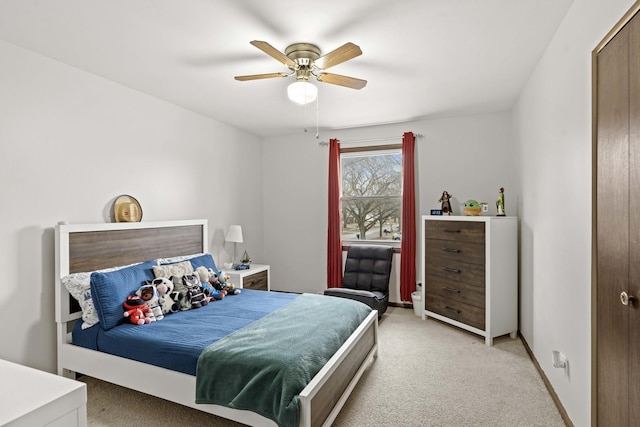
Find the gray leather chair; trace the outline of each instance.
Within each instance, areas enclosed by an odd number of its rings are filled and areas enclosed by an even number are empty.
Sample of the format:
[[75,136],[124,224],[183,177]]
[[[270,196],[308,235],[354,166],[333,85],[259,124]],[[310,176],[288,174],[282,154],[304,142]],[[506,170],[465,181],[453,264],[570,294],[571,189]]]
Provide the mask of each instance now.
[[349,247],[345,264],[342,287],[330,288],[324,291],[324,295],[353,299],[364,303],[378,311],[379,319],[387,309],[389,296],[389,284],[393,255],[393,247],[381,245],[354,245]]

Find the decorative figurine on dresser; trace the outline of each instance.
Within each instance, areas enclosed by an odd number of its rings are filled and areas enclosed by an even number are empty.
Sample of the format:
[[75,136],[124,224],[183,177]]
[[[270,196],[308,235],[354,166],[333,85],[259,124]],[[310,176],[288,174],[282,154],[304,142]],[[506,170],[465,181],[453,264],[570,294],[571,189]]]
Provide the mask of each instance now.
[[427,215],[422,217],[422,250],[423,256],[421,268],[422,280],[422,300],[424,304],[423,318],[431,317],[482,336],[488,346],[493,344],[493,338],[508,334],[515,339],[518,326],[517,218],[504,216],[460,216],[450,217]]
[[452,209],[450,201],[451,196],[447,191],[443,191],[441,198],[437,201],[441,202],[441,208],[443,216],[444,214],[451,215],[452,213]]
[[497,216],[505,216],[505,204],[504,193],[504,189],[502,186],[499,190],[499,198],[496,200]]

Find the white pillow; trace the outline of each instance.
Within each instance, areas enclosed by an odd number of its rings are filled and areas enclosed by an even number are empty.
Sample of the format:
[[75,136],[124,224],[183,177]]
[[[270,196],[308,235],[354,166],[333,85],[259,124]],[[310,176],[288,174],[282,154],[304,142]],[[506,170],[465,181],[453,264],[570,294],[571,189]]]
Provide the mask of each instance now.
[[[92,272],[80,272],[67,275],[61,279],[62,283],[67,289],[70,294],[77,300],[82,310],[82,329],[86,329],[99,323],[99,319],[93,303],[90,287],[90,279]],[[140,264],[140,262],[126,266],[120,266],[96,271],[104,273],[117,270],[134,265]]]
[[160,258],[156,259],[157,266],[158,265],[172,264],[192,259],[206,254],[204,253],[196,253],[198,254],[193,254],[173,257],[167,258]]

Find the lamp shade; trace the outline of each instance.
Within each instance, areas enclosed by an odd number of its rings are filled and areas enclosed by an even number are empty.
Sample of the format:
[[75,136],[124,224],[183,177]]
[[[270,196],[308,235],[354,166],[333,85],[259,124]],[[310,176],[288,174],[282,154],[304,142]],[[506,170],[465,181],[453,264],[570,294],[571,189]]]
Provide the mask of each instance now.
[[311,83],[307,81],[297,81],[290,84],[288,87],[287,91],[289,99],[301,105],[303,105],[314,101],[317,97],[317,87]]
[[231,242],[242,243],[243,241],[242,229],[240,225],[230,225],[227,233],[225,238],[227,242]]

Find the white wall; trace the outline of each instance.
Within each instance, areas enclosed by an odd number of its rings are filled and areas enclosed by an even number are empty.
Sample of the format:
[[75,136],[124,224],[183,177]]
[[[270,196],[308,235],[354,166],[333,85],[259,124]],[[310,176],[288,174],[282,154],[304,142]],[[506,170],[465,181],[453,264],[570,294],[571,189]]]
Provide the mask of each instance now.
[[[591,189],[592,185],[591,94],[591,52],[634,2],[630,0],[576,0],[572,6],[522,93],[514,109],[514,132],[516,136],[512,160],[515,165],[521,230],[520,261],[520,327],[523,335],[552,384],[575,426],[590,426],[591,352]],[[552,350],[562,351],[569,359],[569,375],[552,367]]]
[[0,358],[50,371],[55,371],[54,275],[54,225],[62,220],[72,223],[108,222],[111,203],[119,194],[131,194],[139,200],[143,209],[143,221],[201,218],[209,219],[211,250],[220,261],[226,261],[234,248],[223,248],[223,235],[230,223],[243,224],[245,240],[239,247],[258,259],[262,257],[262,144],[259,138],[175,106],[4,42],[0,42],[0,160],[0,270],[3,274],[3,290],[0,294],[0,321],[3,343],[0,347]]
[[[328,147],[319,145],[314,135],[298,134],[266,139],[263,159],[264,210],[264,262],[271,265],[272,289],[303,292],[322,292],[326,287],[327,189]],[[417,208],[419,216],[441,206],[438,200],[444,189],[453,195],[454,214],[462,214],[463,203],[469,199],[489,202],[491,213],[495,214],[495,201],[500,187],[505,187],[507,214],[516,216],[508,158],[511,139],[511,125],[509,112],[482,115],[424,120],[407,123],[321,133],[320,142],[335,138],[345,141],[397,136],[400,143],[404,131],[412,131],[425,137],[416,141]],[[400,299],[397,283],[391,283],[390,300],[397,303]],[[400,259],[397,255],[393,261],[398,267]]]

